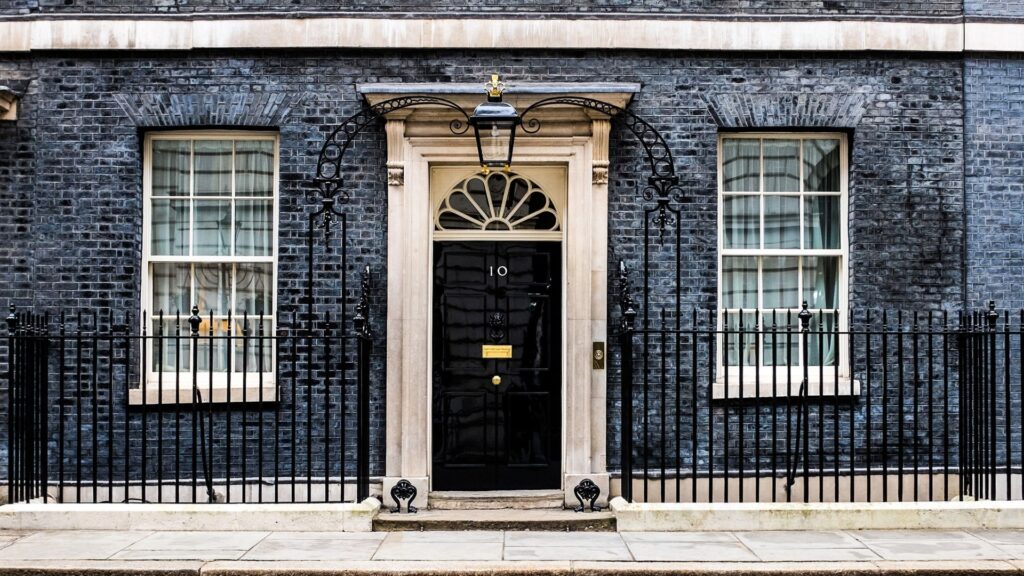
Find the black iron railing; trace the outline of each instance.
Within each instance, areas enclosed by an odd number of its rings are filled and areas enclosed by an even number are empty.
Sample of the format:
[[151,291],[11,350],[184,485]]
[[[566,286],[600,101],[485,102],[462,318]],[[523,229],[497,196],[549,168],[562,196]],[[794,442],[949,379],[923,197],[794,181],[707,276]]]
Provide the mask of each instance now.
[[9,438],[9,490],[11,501],[112,502],[329,502],[361,500],[369,496],[371,443],[369,418],[372,336],[369,325],[368,270],[354,317],[324,313],[241,317],[202,315],[194,308],[190,316],[160,314],[117,318],[110,312],[43,315],[13,310],[8,318]]
[[622,408],[620,435],[621,492],[628,500],[649,502],[930,501],[958,499],[1024,499],[1024,423],[1021,345],[1024,335],[1024,310],[1016,317],[990,309],[982,312],[851,313],[832,310],[692,311],[681,317],[665,312],[640,325],[627,282],[620,294],[621,312],[618,339]]

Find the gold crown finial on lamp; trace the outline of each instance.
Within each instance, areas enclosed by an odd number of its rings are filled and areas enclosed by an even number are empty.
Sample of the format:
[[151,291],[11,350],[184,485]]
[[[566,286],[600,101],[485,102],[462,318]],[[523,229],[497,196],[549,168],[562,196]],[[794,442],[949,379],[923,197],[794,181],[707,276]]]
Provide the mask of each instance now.
[[495,73],[491,74],[491,78],[489,82],[485,83],[489,101],[500,101],[505,88],[505,84],[499,80],[499,74]]

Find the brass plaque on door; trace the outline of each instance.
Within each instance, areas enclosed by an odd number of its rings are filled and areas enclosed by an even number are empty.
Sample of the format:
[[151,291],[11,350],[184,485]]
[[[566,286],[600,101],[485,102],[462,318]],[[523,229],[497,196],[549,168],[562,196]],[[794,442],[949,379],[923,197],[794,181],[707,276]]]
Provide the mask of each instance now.
[[482,359],[508,359],[512,358],[512,345],[482,345]]

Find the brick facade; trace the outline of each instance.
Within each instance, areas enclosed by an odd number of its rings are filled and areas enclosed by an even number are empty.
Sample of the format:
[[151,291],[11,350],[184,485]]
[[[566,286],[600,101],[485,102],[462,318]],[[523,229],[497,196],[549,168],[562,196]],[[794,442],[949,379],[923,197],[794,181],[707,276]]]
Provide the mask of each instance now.
[[[0,59],[0,84],[18,82],[27,94],[18,124],[1,126],[4,147],[17,152],[0,156],[0,187],[11,195],[3,220],[0,256],[5,267],[0,301],[47,309],[138,310],[141,251],[141,138],[146,130],[171,127],[277,127],[281,138],[281,200],[279,309],[292,311],[302,290],[306,225],[304,195],[325,131],[361,106],[354,85],[365,82],[473,82],[487,75],[497,60],[507,62],[504,72],[512,82],[580,82],[595,79],[643,84],[631,110],[654,121],[672,146],[687,199],[681,206],[687,245],[680,288],[685,306],[714,306],[716,295],[716,139],[720,130],[789,128],[845,131],[851,138],[850,187],[850,300],[854,308],[956,309],[962,304],[964,234],[962,61],[955,57],[826,55],[799,57],[771,54],[536,53],[338,51],[333,53],[229,52],[197,54],[78,54]],[[378,339],[373,410],[375,473],[382,473],[384,299],[386,194],[383,133],[379,128],[361,135],[346,181],[354,198],[349,287],[364,262],[371,265],[377,280],[373,296]],[[636,269],[640,242],[640,183],[646,175],[634,141],[620,129],[613,130],[610,193],[610,268],[622,257]],[[609,454],[613,468],[618,460],[617,359],[613,351],[609,377]],[[655,291],[666,294],[675,278],[660,278]]]

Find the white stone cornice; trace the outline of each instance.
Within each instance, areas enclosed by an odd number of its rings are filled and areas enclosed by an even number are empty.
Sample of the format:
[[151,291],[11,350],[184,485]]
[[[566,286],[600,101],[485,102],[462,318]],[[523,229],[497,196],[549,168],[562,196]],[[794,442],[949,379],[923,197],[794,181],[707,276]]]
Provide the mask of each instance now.
[[[272,48],[493,49],[635,49],[759,51],[858,51],[963,52],[966,26],[962,22],[938,19],[921,21],[826,18],[817,20],[804,18],[779,21],[760,19],[708,19],[622,16],[601,18],[422,17],[408,18],[382,18],[350,16],[270,17],[217,18],[206,14],[186,17],[144,17],[16,18],[0,21],[0,52],[22,52],[36,50],[164,50]],[[972,49],[1020,51],[1021,34],[1003,33],[986,37],[987,24],[966,24],[978,30],[969,35],[981,47]],[[1015,27],[1020,24],[1000,24]]]
[[1024,52],[1024,22],[970,22],[965,25],[965,50],[977,52]]

